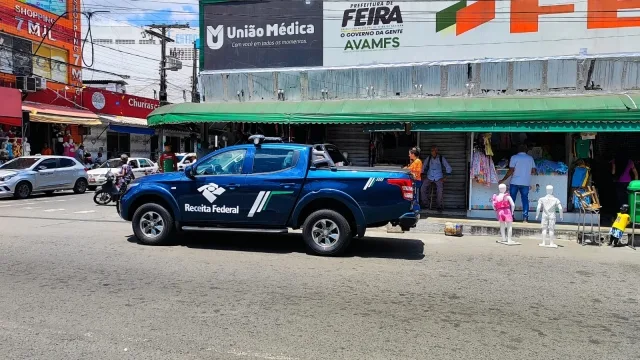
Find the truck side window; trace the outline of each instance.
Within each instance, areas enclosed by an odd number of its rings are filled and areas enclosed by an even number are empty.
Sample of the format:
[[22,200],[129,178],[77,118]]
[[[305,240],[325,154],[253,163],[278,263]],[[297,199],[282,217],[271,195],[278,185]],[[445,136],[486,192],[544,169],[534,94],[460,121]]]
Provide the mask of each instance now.
[[279,171],[294,167],[296,165],[299,158],[299,151],[286,149],[272,148],[256,148],[255,157],[254,157],[252,174],[263,173],[267,173]]
[[196,175],[223,175],[242,174],[242,165],[244,161],[246,150],[231,150],[214,156],[197,164],[196,171]]

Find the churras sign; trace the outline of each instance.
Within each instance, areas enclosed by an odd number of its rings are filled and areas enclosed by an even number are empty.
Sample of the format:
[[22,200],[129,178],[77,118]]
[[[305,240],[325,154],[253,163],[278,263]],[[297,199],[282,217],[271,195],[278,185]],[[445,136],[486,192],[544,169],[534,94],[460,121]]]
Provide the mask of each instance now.
[[257,68],[273,68],[317,66],[323,66],[323,5],[321,0],[271,0],[262,2],[251,1],[204,5],[205,42],[204,51],[204,70],[246,69]]

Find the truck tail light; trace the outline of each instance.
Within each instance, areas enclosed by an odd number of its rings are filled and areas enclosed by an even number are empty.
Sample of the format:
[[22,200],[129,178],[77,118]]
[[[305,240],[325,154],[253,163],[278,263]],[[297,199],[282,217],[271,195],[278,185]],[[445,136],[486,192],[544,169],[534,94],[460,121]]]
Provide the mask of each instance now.
[[387,182],[392,185],[398,186],[401,188],[402,192],[403,198],[410,201],[414,200],[414,190],[413,181],[410,179],[388,179]]

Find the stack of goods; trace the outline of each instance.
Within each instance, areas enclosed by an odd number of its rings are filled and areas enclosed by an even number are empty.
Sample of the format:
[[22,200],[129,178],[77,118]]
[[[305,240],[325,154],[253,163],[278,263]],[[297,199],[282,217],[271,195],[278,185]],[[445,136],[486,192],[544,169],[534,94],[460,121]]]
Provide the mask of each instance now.
[[445,228],[444,232],[446,236],[458,236],[458,237],[462,236],[463,226],[464,225],[448,222],[446,223],[445,224]]
[[563,175],[567,173],[569,169],[567,165],[562,162],[556,162],[549,160],[537,160],[535,161],[537,173],[540,175],[559,174]]

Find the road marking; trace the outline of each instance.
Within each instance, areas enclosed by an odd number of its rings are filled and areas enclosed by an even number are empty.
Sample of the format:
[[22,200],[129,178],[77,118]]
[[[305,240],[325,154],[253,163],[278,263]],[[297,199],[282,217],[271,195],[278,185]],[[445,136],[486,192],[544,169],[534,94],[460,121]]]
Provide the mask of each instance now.
[[79,211],[73,213],[75,214],[84,214],[93,213],[96,211],[94,210],[90,210],[86,211]]
[[40,207],[26,207],[23,209],[28,210],[40,209]]
[[54,212],[59,211],[63,211],[66,209],[46,209],[48,210],[44,210],[44,212]]
[[0,205],[0,208],[8,207],[13,206],[15,205],[9,204],[7,205]]
[[35,203],[31,202],[33,203],[26,203],[22,204],[22,203],[19,205],[33,205],[37,203]]

